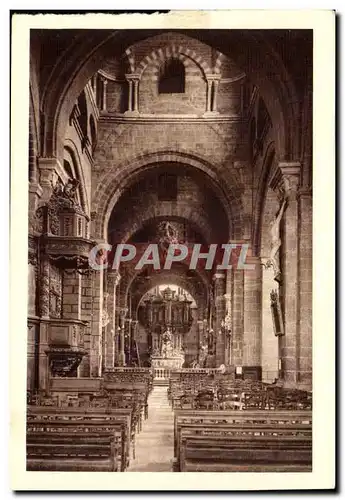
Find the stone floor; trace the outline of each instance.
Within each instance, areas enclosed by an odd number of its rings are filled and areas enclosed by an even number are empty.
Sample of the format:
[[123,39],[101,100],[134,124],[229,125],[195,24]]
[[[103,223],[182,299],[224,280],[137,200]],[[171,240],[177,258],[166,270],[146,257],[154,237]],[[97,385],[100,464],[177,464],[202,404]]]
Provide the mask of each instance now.
[[136,437],[136,458],[131,460],[128,472],[171,472],[173,460],[173,412],[168,402],[167,395],[167,386],[155,386],[148,399],[149,411],[148,419],[143,421],[142,431]]

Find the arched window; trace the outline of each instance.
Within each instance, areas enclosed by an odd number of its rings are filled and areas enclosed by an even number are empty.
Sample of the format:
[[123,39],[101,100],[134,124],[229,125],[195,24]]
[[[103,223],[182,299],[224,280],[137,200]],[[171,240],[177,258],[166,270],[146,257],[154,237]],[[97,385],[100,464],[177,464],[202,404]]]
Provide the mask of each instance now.
[[159,83],[158,88],[159,94],[176,93],[185,93],[185,68],[183,63],[177,59],[172,58],[166,61],[165,61],[161,68],[160,72]]

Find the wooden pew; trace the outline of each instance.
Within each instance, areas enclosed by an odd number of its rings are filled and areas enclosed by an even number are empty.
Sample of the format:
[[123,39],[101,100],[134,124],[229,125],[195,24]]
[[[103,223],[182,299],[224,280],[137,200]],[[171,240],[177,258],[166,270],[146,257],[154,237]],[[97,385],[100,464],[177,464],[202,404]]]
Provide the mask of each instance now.
[[27,471],[83,471],[114,472],[118,471],[117,458],[119,451],[114,434],[107,432],[88,433],[62,432],[29,432],[27,434]]
[[[231,458],[232,449],[236,450],[240,437],[241,448],[238,452],[238,470],[253,466],[253,470],[259,470],[258,465],[263,465],[263,451],[267,450],[266,457],[268,461],[271,456],[274,465],[274,456],[280,450],[279,446],[283,446],[282,450],[287,451],[292,439],[296,447],[293,452],[297,462],[294,466],[296,470],[300,467],[305,470],[311,467],[311,411],[277,411],[271,410],[249,411],[229,411],[175,410],[174,421],[174,459],[176,467],[179,471],[188,464],[188,470],[195,470],[195,463],[200,462],[209,463],[202,470],[215,470],[219,466],[225,470],[230,471],[232,465]],[[219,448],[221,438],[224,438],[228,460],[226,464],[221,464],[224,449]],[[302,454],[299,461],[298,456],[301,446],[306,448],[306,454]],[[208,461],[212,455],[208,451],[212,452],[216,464],[211,465]],[[257,447],[259,436],[263,442],[263,450]],[[271,450],[265,446],[265,440],[271,443]],[[247,450],[245,454],[240,454],[243,447]],[[247,459],[253,451],[251,462]],[[284,452],[278,456],[283,460]],[[285,468],[285,461],[281,466]]]
[[312,468],[312,459],[311,436],[304,435],[286,436],[275,432],[273,436],[268,436],[261,430],[262,436],[254,434],[241,439],[234,437],[234,429],[229,426],[222,429],[222,436],[202,436],[196,435],[192,437],[181,435],[181,450],[178,469],[182,472],[310,472]]
[[[46,432],[62,432],[64,431],[85,433],[88,432],[102,432],[111,430],[120,444],[121,471],[124,471],[129,463],[130,440],[134,438],[131,431],[131,410],[127,409],[99,408],[56,408],[50,407],[30,406],[27,411],[27,433],[44,430]],[[135,442],[132,442],[133,446],[135,451]]]

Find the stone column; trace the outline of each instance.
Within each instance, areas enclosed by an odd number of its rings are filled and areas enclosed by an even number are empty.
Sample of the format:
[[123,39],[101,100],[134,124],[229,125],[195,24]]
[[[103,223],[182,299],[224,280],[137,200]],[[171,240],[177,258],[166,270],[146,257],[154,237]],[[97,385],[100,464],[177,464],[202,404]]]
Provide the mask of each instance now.
[[128,111],[131,112],[132,112],[133,106],[133,79],[126,75],[126,78],[128,82],[129,87],[128,94]]
[[[136,339],[137,334],[138,320],[132,320],[131,325],[131,337],[133,344],[137,345],[137,337]],[[138,359],[138,367],[140,364],[140,359]],[[133,352],[132,354],[132,361],[133,359]],[[136,351],[135,352],[136,354]]]
[[269,257],[261,257],[262,271],[262,377],[264,382],[272,383],[279,375],[279,338],[275,336],[271,308],[271,301],[270,294],[272,290],[277,291],[279,297],[279,284],[274,279],[274,271],[272,266],[268,266],[269,261]]
[[211,110],[212,92],[213,79],[207,79],[207,89],[206,106],[206,111],[208,114]]
[[308,389],[312,389],[312,273],[312,196],[311,189],[299,190],[298,194],[299,200],[299,212],[300,216],[299,229],[299,305],[300,309],[299,318],[300,350],[299,371],[299,383]]
[[125,317],[127,312],[127,308],[121,308],[119,311],[119,326],[120,330],[119,334],[120,336],[119,357],[119,366],[125,366]]
[[232,349],[233,327],[233,269],[226,270],[226,294],[224,295],[226,308],[226,316],[228,320],[231,319],[231,331],[226,333],[227,334],[226,343],[226,349],[225,364],[228,366],[232,364]]
[[218,93],[219,79],[217,78],[215,78],[213,82],[213,91],[212,108],[212,112],[217,112],[217,99]]
[[199,319],[198,321],[197,319],[197,359],[199,362],[200,354],[200,345],[204,343],[204,321]]
[[262,303],[261,299],[262,285],[262,268],[260,258],[251,256],[247,256],[245,265],[252,266],[252,269],[244,269],[244,324],[243,347],[243,366],[251,367],[251,371],[256,373],[258,377],[261,377],[261,313]]
[[216,350],[216,366],[218,366],[225,363],[225,350],[226,346],[225,341],[225,333],[222,327],[222,321],[224,320],[226,312],[225,303],[225,299],[224,297],[226,288],[226,276],[224,272],[218,272],[213,276],[214,282],[214,291],[216,315],[215,322]]
[[232,344],[232,364],[236,366],[242,366],[243,362],[243,343],[244,321],[244,272],[234,267],[233,274],[233,321]]
[[91,271],[91,273],[86,275],[82,275],[82,287],[81,306],[82,320],[88,322],[87,326],[85,327],[84,334],[84,348],[88,353],[88,355],[83,357],[78,369],[78,375],[81,377],[90,377],[90,364],[91,342],[92,313],[93,278],[94,279],[93,273],[97,273],[99,271]]
[[102,111],[106,111],[107,109],[107,92],[106,94],[107,84],[108,82],[106,78],[102,78],[102,84],[103,82],[102,89]]
[[103,284],[104,270],[99,270],[93,273],[92,302],[92,309],[91,332],[90,359],[90,373],[91,377],[101,377],[102,357],[102,327],[103,305]]
[[287,202],[281,223],[280,231],[282,244],[280,249],[282,293],[282,305],[284,320],[285,334],[280,338],[281,377],[287,386],[296,386],[299,380],[300,334],[300,307],[299,242],[299,207],[298,190],[300,182],[301,167],[299,162],[280,162],[271,181],[271,187],[279,192],[281,197]]
[[44,391],[48,390],[49,364],[48,356],[45,351],[49,348],[48,329],[48,323],[50,312],[50,264],[47,256],[42,256],[41,263],[40,289],[39,300],[39,310],[41,318],[39,329],[39,342],[38,355],[39,359],[38,374],[38,388]]
[[105,368],[113,368],[115,365],[116,343],[115,345],[116,335],[116,296],[117,286],[120,280],[120,274],[116,271],[112,272],[108,271],[107,276],[107,289],[108,293],[107,304],[107,309],[108,317],[109,321],[105,328],[105,357],[104,364]]
[[139,80],[136,78],[134,81],[134,112],[138,112],[139,93]]
[[282,338],[282,373],[284,381],[287,385],[294,385],[298,382],[300,338],[299,337],[299,273],[298,250],[299,219],[298,200],[297,194],[300,180],[300,164],[296,162],[285,162],[279,164],[281,179],[280,186],[283,186],[285,196],[287,200],[287,205],[285,211],[282,230],[284,241],[282,256],[283,268],[283,283],[285,330],[285,334]]

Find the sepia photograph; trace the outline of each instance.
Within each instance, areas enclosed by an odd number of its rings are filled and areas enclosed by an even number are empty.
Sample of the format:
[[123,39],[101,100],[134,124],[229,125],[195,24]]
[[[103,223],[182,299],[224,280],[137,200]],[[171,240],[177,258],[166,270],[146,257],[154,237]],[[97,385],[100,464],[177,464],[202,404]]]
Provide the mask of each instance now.
[[100,29],[97,21],[85,28],[69,23],[62,29],[58,27],[61,14],[47,26],[33,22],[28,31],[28,80],[20,83],[27,88],[27,165],[21,166],[27,198],[27,324],[25,366],[26,399],[23,391],[25,472],[144,472],[233,473],[245,484],[248,472],[263,479],[266,473],[276,473],[288,483],[289,473],[314,473],[314,394],[318,389],[314,379],[313,263],[314,97],[314,31],[306,23],[300,28],[217,27],[197,21],[190,27],[150,22],[117,29],[117,17]]

